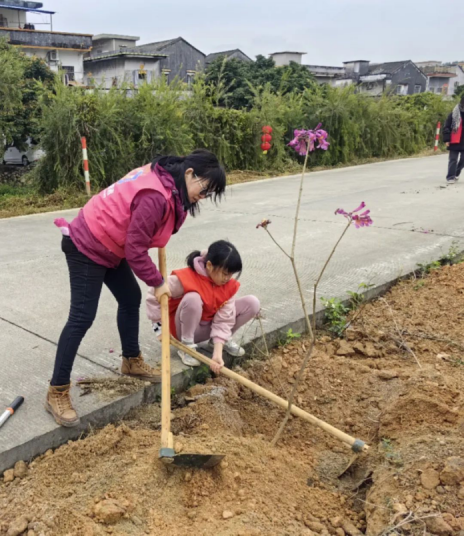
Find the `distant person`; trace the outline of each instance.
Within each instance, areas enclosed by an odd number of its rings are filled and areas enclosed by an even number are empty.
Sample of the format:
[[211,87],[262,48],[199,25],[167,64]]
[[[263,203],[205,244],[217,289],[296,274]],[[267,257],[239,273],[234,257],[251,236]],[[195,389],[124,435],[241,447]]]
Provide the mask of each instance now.
[[74,360],[81,342],[95,318],[103,283],[107,286],[118,303],[117,323],[122,345],[122,374],[156,383],[161,381],[160,371],[152,368],[143,359],[139,345],[139,315],[141,292],[136,275],[152,289],[153,298],[158,302],[164,294],[171,296],[170,288],[149,256],[148,249],[165,247],[172,235],[179,231],[188,213],[195,217],[199,210],[199,202],[206,198],[221,199],[226,187],[226,175],[216,156],[207,150],[196,150],[186,157],[172,156],[159,157],[149,164],[130,172],[122,179],[91,198],[69,225],[62,217],[54,222],[63,232],[62,250],[65,254],[70,276],[71,304],[68,320],[59,339],[53,374],[47,395],[46,408],[60,425],[70,427],[79,425],[79,418],[70,399],[70,378]]
[[460,174],[464,166],[464,134],[463,130],[464,114],[464,97],[463,94],[460,101],[454,108],[452,112],[448,117],[443,130],[443,139],[449,152],[449,160],[447,178],[447,184],[455,184],[459,179]]

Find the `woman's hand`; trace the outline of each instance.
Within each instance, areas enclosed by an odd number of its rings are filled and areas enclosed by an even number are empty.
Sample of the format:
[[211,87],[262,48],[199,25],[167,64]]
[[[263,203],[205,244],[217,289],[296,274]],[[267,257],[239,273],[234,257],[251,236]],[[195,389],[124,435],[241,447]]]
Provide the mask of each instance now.
[[448,147],[449,147],[450,143],[451,142],[445,142],[445,146]]
[[219,343],[215,343],[214,348],[214,350],[212,360],[210,364],[210,367],[215,374],[219,374],[221,369],[224,365],[223,356],[222,358],[223,348],[223,344]]
[[161,303],[161,297],[166,294],[170,297],[171,297],[171,293],[168,285],[166,281],[160,286],[155,288],[154,291],[155,296],[158,302]]

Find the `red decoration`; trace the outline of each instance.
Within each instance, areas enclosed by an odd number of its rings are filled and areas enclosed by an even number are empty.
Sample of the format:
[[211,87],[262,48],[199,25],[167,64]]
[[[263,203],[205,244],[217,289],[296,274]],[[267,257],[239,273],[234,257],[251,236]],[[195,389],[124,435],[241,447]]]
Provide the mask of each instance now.
[[273,130],[271,126],[267,125],[262,127],[262,132],[264,133],[261,138],[262,141],[261,148],[262,149],[264,154],[267,154],[268,150],[271,149],[271,144],[272,138],[271,134]]
[[271,148],[271,144],[269,142],[265,142],[261,144],[261,148],[265,154],[266,154],[269,149]]

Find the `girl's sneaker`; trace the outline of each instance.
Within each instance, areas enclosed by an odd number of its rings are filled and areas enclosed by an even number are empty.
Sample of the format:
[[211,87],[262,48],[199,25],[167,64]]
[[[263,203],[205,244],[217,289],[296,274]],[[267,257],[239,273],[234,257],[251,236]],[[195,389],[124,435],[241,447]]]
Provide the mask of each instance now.
[[[180,357],[182,362],[187,366],[194,367],[200,366],[201,365],[200,361],[185,353],[180,350],[178,352],[179,357]],[[193,349],[197,349],[197,345],[194,343],[190,342],[182,341],[183,344],[188,347]]]
[[[239,345],[232,340],[229,340],[224,346],[224,350],[230,355],[234,357],[241,357],[245,355],[245,350]],[[214,344],[211,339],[203,343],[200,343],[200,346],[210,352],[213,352],[214,348]]]
[[162,334],[162,327],[160,322],[154,322],[152,325],[153,330],[157,339],[161,340],[160,338]]

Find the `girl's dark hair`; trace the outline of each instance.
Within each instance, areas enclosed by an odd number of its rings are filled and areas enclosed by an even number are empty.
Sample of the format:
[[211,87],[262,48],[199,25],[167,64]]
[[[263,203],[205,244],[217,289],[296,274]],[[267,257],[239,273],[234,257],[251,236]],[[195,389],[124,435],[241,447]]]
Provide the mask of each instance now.
[[[205,258],[205,262],[210,261],[214,268],[220,268],[225,270],[230,274],[237,274],[239,278],[242,270],[242,261],[239,253],[234,245],[229,242],[224,240],[220,240],[213,243],[209,246],[207,254]],[[202,254],[200,251],[193,251],[186,259],[186,263],[191,269],[195,270],[194,265],[194,259]]]
[[154,170],[157,163],[171,174],[175,181],[176,187],[181,194],[185,210],[190,212],[193,217],[200,211],[199,203],[190,203],[188,198],[185,177],[185,173],[187,169],[192,168],[196,176],[200,179],[208,180],[208,189],[212,194],[212,198],[215,202],[221,199],[224,193],[226,186],[226,176],[225,171],[214,154],[207,150],[201,149],[196,149],[192,153],[185,157],[177,156],[157,156],[152,163],[151,169]]

